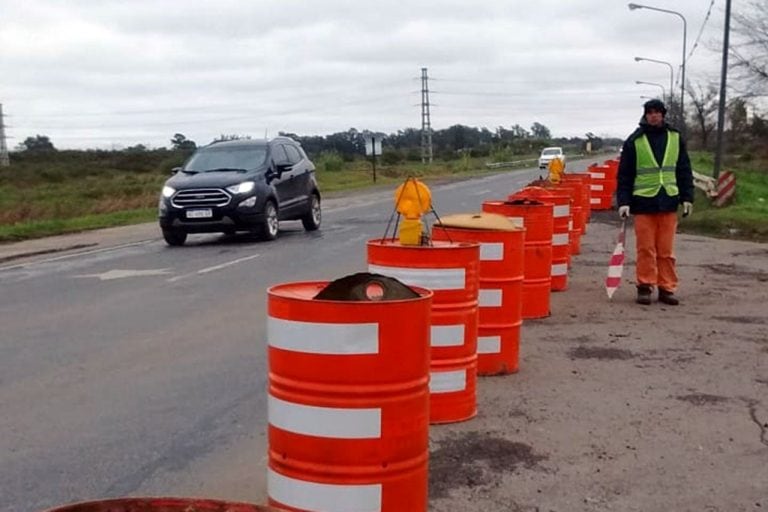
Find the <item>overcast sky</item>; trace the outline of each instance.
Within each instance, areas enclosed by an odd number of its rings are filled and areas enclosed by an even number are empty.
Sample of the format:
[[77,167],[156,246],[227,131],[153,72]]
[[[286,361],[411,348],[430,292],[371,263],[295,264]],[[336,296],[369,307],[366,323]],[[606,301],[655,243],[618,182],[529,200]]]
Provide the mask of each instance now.
[[[659,96],[660,87],[635,84],[636,80],[659,83],[669,90],[670,72],[667,65],[633,60],[637,56],[670,62],[674,67],[675,89],[679,92],[679,67],[682,58],[683,24],[678,16],[645,9],[629,10],[624,0],[422,0],[365,2],[340,0],[33,0],[0,0],[0,94],[9,148],[37,133],[49,136],[57,148],[119,148],[139,144],[162,148],[177,131],[202,145],[221,134],[275,136],[280,130],[305,135],[323,135],[353,128],[391,133],[406,127],[421,127],[421,67],[428,67],[432,128],[441,129],[456,124],[490,128],[519,124],[527,129],[536,121],[548,126],[554,136],[582,136],[587,132],[623,138],[631,132],[641,115],[641,95]],[[722,40],[724,0],[654,0],[644,5],[681,12],[687,20],[687,49],[690,53],[712,5],[711,14],[686,69],[687,79],[702,83],[718,79],[721,55],[713,50]]]

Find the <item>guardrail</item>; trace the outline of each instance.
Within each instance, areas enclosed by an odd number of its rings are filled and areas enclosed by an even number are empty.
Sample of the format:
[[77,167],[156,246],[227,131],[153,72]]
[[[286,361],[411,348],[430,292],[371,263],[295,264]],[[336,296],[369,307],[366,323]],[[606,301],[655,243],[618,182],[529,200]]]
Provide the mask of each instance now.
[[529,162],[535,162],[539,160],[536,157],[531,159],[527,159],[515,161],[505,162],[501,162],[487,163],[484,165],[488,168],[492,169],[508,167],[512,167]]

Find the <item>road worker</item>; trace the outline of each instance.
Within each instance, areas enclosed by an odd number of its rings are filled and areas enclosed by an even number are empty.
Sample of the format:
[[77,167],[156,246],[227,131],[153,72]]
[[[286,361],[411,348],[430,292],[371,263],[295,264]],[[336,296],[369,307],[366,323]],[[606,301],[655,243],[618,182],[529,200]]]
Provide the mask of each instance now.
[[636,239],[636,270],[637,304],[651,305],[653,288],[658,287],[658,301],[670,305],[678,305],[678,300],[674,295],[679,285],[675,266],[674,243],[677,224],[677,209],[681,204],[684,218],[692,213],[694,193],[692,170],[685,143],[678,130],[670,126],[665,120],[667,110],[663,102],[654,98],[644,103],[644,112],[638,127],[623,144],[618,173],[618,183],[616,197],[620,218],[626,219],[633,214]]

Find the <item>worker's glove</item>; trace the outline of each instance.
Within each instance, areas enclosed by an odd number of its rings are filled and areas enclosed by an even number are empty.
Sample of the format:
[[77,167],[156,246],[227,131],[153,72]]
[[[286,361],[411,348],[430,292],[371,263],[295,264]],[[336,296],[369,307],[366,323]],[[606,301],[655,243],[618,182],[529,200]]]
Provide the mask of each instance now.
[[692,214],[693,206],[694,205],[690,202],[685,201],[687,202],[683,202],[683,217],[686,217]]
[[625,219],[629,218],[630,214],[630,207],[627,205],[623,206],[620,206],[618,210],[619,217],[623,219]]

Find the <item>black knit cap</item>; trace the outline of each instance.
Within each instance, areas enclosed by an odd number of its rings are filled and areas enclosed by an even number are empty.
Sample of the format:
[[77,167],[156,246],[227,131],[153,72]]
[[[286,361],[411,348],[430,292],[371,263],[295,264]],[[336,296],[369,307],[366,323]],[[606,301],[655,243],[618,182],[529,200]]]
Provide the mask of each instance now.
[[661,100],[657,99],[652,99],[644,103],[644,113],[648,113],[649,110],[654,110],[659,111],[666,116],[667,110],[664,104]]

